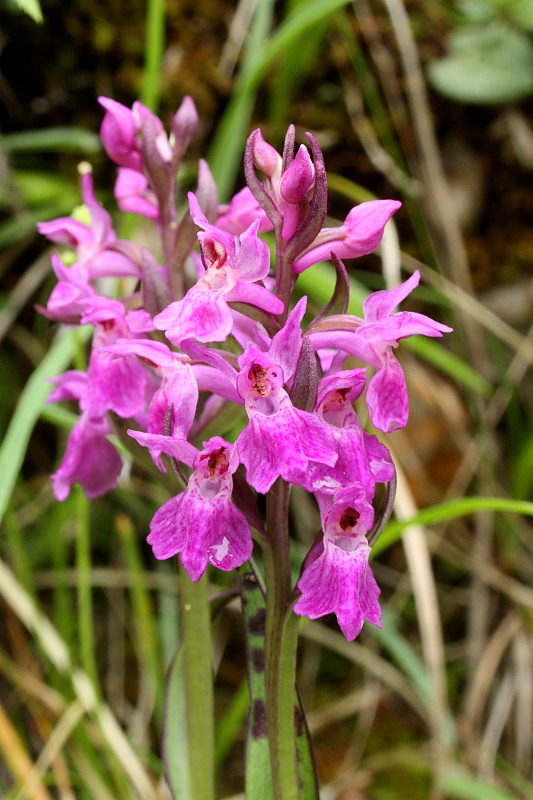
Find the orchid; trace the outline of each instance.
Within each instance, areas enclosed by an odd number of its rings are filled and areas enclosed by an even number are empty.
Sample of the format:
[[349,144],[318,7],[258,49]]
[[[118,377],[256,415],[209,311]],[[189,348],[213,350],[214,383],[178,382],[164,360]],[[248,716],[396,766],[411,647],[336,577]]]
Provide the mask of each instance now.
[[298,584],[301,595],[294,608],[296,613],[315,619],[332,612],[336,614],[341,629],[348,640],[352,641],[360,632],[365,619],[381,627],[381,611],[378,600],[380,592],[368,562],[370,551],[366,536],[373,522],[374,512],[361,487],[355,485],[344,489],[334,498],[334,502],[327,510],[323,509],[323,529],[324,535],[320,554],[312,553]]
[[420,273],[416,270],[409,279],[395,289],[376,292],[366,299],[364,305],[365,320],[354,319],[353,331],[337,330],[333,327],[311,335],[314,348],[319,349],[333,345],[375,367],[376,371],[368,386],[367,399],[372,423],[379,429],[386,432],[402,428],[407,424],[409,410],[407,389],[403,371],[393,352],[401,339],[417,334],[433,337],[440,337],[451,328],[420,313],[406,312],[391,313],[396,307],[419,283]]
[[[312,134],[297,148],[295,127],[290,126],[281,155],[256,129],[247,140],[244,164],[247,186],[222,207],[208,163],[199,161],[197,190],[189,193],[185,212],[177,200],[179,168],[200,123],[193,101],[186,96],[166,131],[162,121],[139,101],[130,109],[109,98],[99,98],[105,112],[101,133],[105,149],[119,167],[115,193],[120,210],[144,215],[158,240],[157,253],[117,236],[109,215],[96,198],[91,173],[82,176],[82,192],[91,223],[67,216],[38,226],[50,240],[75,250],[75,261],[69,268],[57,253],[51,259],[58,282],[43,314],[67,325],[92,325],[93,337],[86,370],[68,370],[55,379],[51,402],[75,402],[81,415],[72,429],[63,461],[52,477],[55,496],[64,501],[77,482],[91,499],[99,497],[123,482],[123,458],[136,461],[169,490],[169,498],[154,512],[147,540],[156,559],[179,558],[183,614],[191,612],[202,629],[209,616],[183,600],[192,583],[202,585],[208,565],[228,573],[248,563],[259,592],[266,583],[266,607],[264,700],[276,797],[299,797],[294,766],[286,763],[296,746],[283,702],[295,705],[296,615],[317,619],[333,613],[348,641],[359,635],[365,621],[381,626],[380,592],[369,564],[371,545],[392,512],[396,470],[387,445],[363,426],[367,416],[384,435],[407,424],[409,408],[406,380],[395,351],[401,340],[415,334],[439,338],[451,328],[420,313],[395,310],[420,283],[418,271],[397,287],[372,293],[364,303],[363,318],[349,314],[349,278],[341,260],[371,253],[381,242],[388,220],[401,206],[397,200],[374,200],[352,208],[341,225],[327,227],[327,177],[322,150]],[[292,487],[305,490],[320,512],[321,530],[314,545],[310,534],[298,581],[294,582],[290,535]],[[300,273],[322,260],[333,261],[337,279],[333,300],[313,318],[297,284]],[[262,558],[252,560],[255,545],[262,550]],[[287,796],[281,791],[284,780],[292,784]],[[271,230],[275,261],[266,240]],[[238,591],[246,605],[245,580]],[[349,355],[361,363],[346,364]]]

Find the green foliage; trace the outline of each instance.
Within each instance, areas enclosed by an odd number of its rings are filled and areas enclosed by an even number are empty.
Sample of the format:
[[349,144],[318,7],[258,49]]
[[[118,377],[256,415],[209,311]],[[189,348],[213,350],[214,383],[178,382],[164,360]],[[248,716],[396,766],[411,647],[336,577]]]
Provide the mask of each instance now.
[[504,22],[496,20],[486,25],[467,28],[453,32],[448,41],[449,56],[433,63],[428,67],[428,76],[432,85],[443,94],[459,102],[481,104],[495,104],[513,102],[530,94],[533,90],[533,44],[526,33],[512,28]]
[[447,41],[448,56],[429,64],[428,77],[433,87],[451,99],[464,103],[483,104],[497,104],[513,102],[529,95],[533,90],[533,43],[529,34],[533,31],[533,5],[527,0],[464,0],[458,4],[461,14]]

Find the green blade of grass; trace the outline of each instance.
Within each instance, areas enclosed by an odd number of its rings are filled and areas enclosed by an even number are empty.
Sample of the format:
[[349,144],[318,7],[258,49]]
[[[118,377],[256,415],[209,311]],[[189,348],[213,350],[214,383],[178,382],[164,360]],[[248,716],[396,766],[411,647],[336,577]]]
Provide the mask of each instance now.
[[422,510],[409,520],[394,520],[390,522],[374,546],[372,552],[375,556],[400,539],[405,529],[412,525],[422,525],[426,526],[445,522],[484,510],[498,511],[533,516],[533,502],[522,501],[498,497],[465,497],[426,508]]
[[503,788],[473,776],[459,772],[450,772],[444,775],[442,783],[443,790],[458,800],[488,800],[516,800],[516,796],[511,794]]
[[27,152],[71,152],[91,155],[101,151],[102,147],[99,135],[88,129],[73,127],[52,127],[45,129],[4,134],[0,139],[0,147],[8,153]]
[[[76,345],[71,332],[66,332],[56,340],[39,366],[33,373],[21,395],[0,449],[0,474],[2,478],[0,485],[0,520],[2,519],[10,496],[20,471],[32,431],[51,390],[51,385],[46,379],[55,376],[66,368],[72,359]],[[78,332],[84,341],[89,337],[92,328],[88,326]]]

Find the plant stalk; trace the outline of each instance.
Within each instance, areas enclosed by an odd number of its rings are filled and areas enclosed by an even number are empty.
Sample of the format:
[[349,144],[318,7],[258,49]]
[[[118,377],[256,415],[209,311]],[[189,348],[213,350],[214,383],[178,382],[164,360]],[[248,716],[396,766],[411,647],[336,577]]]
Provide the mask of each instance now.
[[188,800],[214,800],[214,707],[210,612],[209,605],[207,575],[197,583],[192,583],[184,568],[179,568],[182,629],[184,649],[186,690],[190,789],[190,796]]
[[295,721],[296,698],[295,684],[298,620],[289,608],[291,588],[290,546],[288,528],[288,504],[290,488],[281,478],[276,481],[267,498],[267,528],[269,540],[264,547],[264,557],[267,598],[265,658],[266,704],[274,794],[276,800],[299,800]]

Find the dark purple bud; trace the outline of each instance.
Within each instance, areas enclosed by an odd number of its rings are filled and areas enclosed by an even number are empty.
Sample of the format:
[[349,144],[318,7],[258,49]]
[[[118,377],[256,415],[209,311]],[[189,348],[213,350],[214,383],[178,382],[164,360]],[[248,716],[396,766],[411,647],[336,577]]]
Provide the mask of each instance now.
[[287,130],[286,137],[285,136],[282,164],[282,172],[286,171],[294,159],[294,151],[296,132],[295,127],[292,123]]
[[260,130],[256,129],[248,138],[244,158],[244,171],[247,184],[252,194],[263,209],[276,229],[282,224],[282,218],[273,198],[267,192],[263,184],[258,178],[255,170],[254,147],[254,143],[258,136],[262,138]]
[[206,160],[200,159],[199,164],[198,181],[196,195],[202,210],[209,221],[213,222],[217,219],[219,200],[217,186]]
[[302,339],[302,345],[292,388],[290,394],[290,398],[294,406],[308,412],[314,411],[317,399],[318,383],[318,373],[316,356],[309,337],[304,335]]

